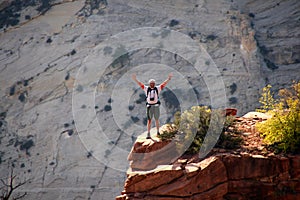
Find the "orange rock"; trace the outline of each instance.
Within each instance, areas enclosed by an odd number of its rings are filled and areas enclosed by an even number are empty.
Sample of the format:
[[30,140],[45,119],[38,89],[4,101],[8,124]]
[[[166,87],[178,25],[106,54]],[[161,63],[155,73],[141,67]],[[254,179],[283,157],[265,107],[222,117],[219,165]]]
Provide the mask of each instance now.
[[122,194],[124,195],[120,195],[116,197],[116,200],[126,200],[126,194]]
[[223,157],[223,161],[225,166],[226,166],[228,177],[229,180],[244,179],[255,178],[266,177],[277,176],[278,174],[288,172],[289,168],[289,159],[285,158],[280,159],[275,157],[267,158],[255,158],[251,156],[237,156],[229,155]]
[[180,168],[174,169],[170,166],[166,168],[162,168],[161,170],[151,172],[139,173],[135,173],[129,174],[129,175],[125,183],[124,191],[125,189],[126,193],[132,193],[134,193],[132,192],[138,193],[151,191],[152,189],[165,185],[178,178],[182,176],[183,176],[183,172]]
[[291,172],[290,170],[291,176],[293,179],[297,179],[300,180],[300,161],[299,156],[289,156],[291,167]]
[[248,179],[243,179],[239,180],[233,180],[228,182],[228,191],[230,191],[230,193],[239,194],[242,196],[247,196],[246,200],[247,199],[274,199],[275,191],[275,184],[269,183],[264,183],[259,181]]
[[208,190],[227,180],[226,170],[221,160],[217,158],[214,157],[203,160],[200,163],[194,164],[200,166],[199,170],[191,177],[187,178],[188,174],[185,170],[185,176],[180,177],[176,182],[172,182],[168,184],[163,185],[149,192],[149,194],[154,195],[173,196],[182,197],[186,197],[194,195]]
[[294,200],[299,199],[300,193],[300,156],[281,157],[277,156],[265,157],[258,155],[252,156],[246,153],[236,155],[225,153],[209,157],[199,162],[194,163],[178,162],[173,165],[160,166],[150,171],[145,171],[129,172],[122,195],[115,198],[118,200],[140,200],[144,199],[159,200],[185,199],[189,200],[196,199],[239,199],[243,200],[252,199],[271,199]]
[[129,162],[130,160],[130,165],[133,170],[150,170],[155,168],[159,165],[165,165],[170,164],[177,159],[179,155],[176,149],[176,147],[175,142],[167,141],[156,141],[148,140],[144,142],[138,142],[135,144],[128,157]]
[[236,116],[237,112],[237,109],[233,108],[226,108],[225,111],[225,115],[228,116]]

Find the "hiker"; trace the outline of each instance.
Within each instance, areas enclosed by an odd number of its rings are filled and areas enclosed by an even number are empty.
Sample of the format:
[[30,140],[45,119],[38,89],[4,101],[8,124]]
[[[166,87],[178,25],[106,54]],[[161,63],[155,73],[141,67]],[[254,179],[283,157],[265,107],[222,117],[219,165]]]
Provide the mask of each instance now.
[[150,79],[148,83],[149,83],[149,87],[137,80],[136,75],[137,74],[132,74],[132,79],[143,89],[146,95],[147,119],[147,135],[146,139],[151,139],[150,134],[151,124],[153,115],[156,123],[157,133],[157,135],[160,135],[159,130],[159,121],[160,111],[159,107],[160,105],[159,96],[160,92],[167,84],[171,79],[172,77],[172,73],[170,73],[168,77],[164,82],[157,86],[155,86],[156,83],[154,79]]

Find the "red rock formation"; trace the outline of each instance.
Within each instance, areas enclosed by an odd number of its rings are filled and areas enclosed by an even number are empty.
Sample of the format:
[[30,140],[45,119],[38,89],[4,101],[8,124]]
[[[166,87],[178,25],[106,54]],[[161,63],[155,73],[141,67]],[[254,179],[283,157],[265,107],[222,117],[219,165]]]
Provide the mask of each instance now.
[[236,116],[237,112],[237,109],[233,108],[226,108],[225,111],[225,115],[228,116]]
[[176,151],[176,147],[172,141],[150,140],[138,139],[133,148],[128,158],[131,168],[128,172],[128,177],[125,183],[124,190],[121,195],[116,198],[118,200],[132,200],[149,199],[153,200],[200,199],[214,200],[223,199],[245,200],[252,199],[268,199],[293,200],[300,199],[300,155],[291,156],[275,155],[267,150],[260,135],[255,128],[256,123],[265,120],[269,117],[264,114],[255,112],[252,112],[242,117],[236,117],[235,122],[235,126],[244,142],[238,149],[231,150],[214,148],[207,159],[201,160],[196,155],[190,159],[188,156],[177,159]]
[[176,150],[175,143],[168,140],[163,141],[159,140],[150,139],[144,140],[138,139],[135,143],[128,157],[128,159],[130,162],[130,167],[134,170],[150,170],[156,168],[158,165],[169,164],[171,163],[178,158],[178,153]]
[[219,154],[196,163],[167,165],[163,166],[159,166],[155,169],[150,171],[136,172],[128,172],[128,177],[122,195],[115,198],[118,200],[158,199],[158,200],[185,199],[256,199],[300,199],[300,156],[276,157],[251,156],[248,154],[241,155],[225,154]]

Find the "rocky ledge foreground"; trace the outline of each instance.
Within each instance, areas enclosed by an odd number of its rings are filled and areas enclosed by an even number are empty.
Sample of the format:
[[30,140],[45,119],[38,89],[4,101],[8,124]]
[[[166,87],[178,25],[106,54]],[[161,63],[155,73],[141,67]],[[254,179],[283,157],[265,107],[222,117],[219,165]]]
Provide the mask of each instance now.
[[300,190],[300,156],[274,157],[251,156],[247,155],[220,154],[208,158],[200,162],[194,163],[186,163],[160,166],[153,170],[141,172],[128,171],[128,175],[122,195],[117,197],[116,200],[123,200],[128,199],[132,200],[145,199],[157,199],[161,200],[182,199],[277,199],[295,199],[299,198]]
[[256,117],[244,118],[236,118],[239,123],[239,129],[244,131],[241,135],[244,141],[240,148],[235,150],[214,149],[208,158],[200,160],[198,157],[181,157],[175,161],[170,158],[177,155],[170,156],[173,152],[174,144],[169,141],[162,141],[157,138],[150,140],[139,138],[133,147],[128,159],[130,162],[130,168],[127,173],[127,178],[122,195],[116,197],[116,200],[130,200],[149,199],[153,200],[190,199],[234,199],[238,200],[257,199],[266,199],[295,200],[300,198],[300,155],[275,155],[271,152],[266,151],[261,144],[261,140],[257,132],[253,131],[256,120],[262,121]]

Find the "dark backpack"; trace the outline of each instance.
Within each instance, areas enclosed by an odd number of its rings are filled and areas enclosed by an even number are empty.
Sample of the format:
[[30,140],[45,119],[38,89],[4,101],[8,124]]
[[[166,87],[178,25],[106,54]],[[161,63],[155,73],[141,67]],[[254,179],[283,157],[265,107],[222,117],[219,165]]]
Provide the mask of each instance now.
[[[154,87],[154,89],[151,89],[149,86],[147,89],[147,93],[145,101],[146,100],[147,101],[148,96],[151,91],[154,90],[155,90],[156,93],[158,97],[158,100],[156,104],[160,104],[159,95],[158,96],[158,91],[157,87]],[[148,105],[148,102],[145,103]]]

